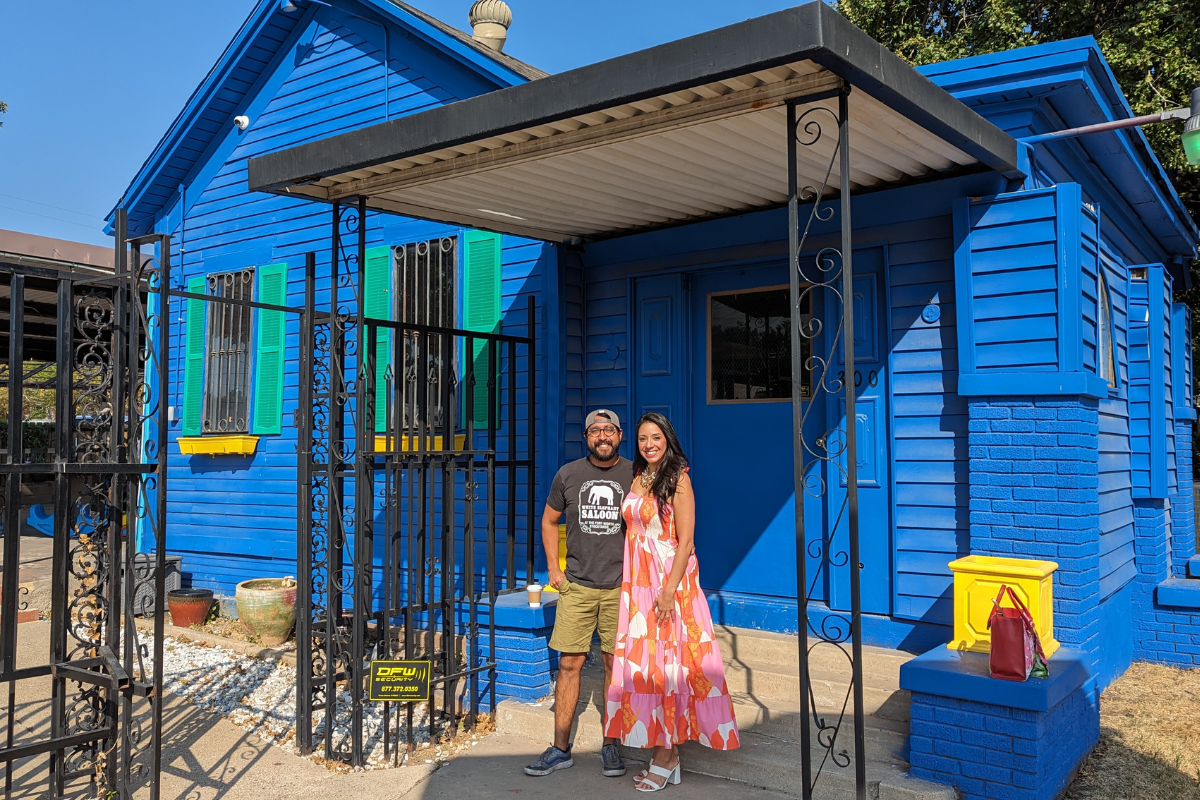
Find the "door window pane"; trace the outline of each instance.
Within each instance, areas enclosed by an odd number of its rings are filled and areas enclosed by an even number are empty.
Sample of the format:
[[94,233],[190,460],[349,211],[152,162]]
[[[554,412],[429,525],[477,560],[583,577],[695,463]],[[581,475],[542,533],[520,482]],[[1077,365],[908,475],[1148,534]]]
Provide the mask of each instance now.
[[[709,295],[708,324],[708,348],[709,402],[791,401],[792,359],[790,325],[790,290],[787,286]],[[802,321],[806,323],[811,313],[808,296],[803,296],[801,311]],[[809,371],[805,369],[802,378],[802,397],[809,397]],[[801,338],[802,355],[806,360],[810,352],[808,340]]]

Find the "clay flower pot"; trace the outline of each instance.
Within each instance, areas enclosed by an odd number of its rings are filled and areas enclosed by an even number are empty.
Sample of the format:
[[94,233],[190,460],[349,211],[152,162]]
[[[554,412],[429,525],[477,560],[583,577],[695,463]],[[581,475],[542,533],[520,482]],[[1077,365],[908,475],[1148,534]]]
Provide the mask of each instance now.
[[167,601],[173,624],[178,627],[186,628],[195,625],[201,625],[206,621],[213,602],[213,591],[208,589],[177,589],[168,592]]
[[236,601],[240,620],[247,624],[264,645],[271,646],[282,644],[289,638],[295,622],[296,582],[290,578],[251,579],[238,584],[236,588]]

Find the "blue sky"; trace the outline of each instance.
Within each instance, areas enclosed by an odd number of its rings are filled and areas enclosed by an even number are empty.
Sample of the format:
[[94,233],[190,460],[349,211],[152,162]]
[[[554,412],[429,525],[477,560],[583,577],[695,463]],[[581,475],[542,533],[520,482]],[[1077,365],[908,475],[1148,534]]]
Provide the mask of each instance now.
[[[10,106],[0,120],[0,228],[106,245],[102,220],[254,6],[254,0],[40,0],[36,2],[0,2],[0,30],[5,31],[0,53],[0,98]],[[602,3],[571,0],[508,0],[515,16],[506,52],[553,73],[796,5],[795,0],[611,0]],[[466,30],[470,0],[408,0],[426,12]]]

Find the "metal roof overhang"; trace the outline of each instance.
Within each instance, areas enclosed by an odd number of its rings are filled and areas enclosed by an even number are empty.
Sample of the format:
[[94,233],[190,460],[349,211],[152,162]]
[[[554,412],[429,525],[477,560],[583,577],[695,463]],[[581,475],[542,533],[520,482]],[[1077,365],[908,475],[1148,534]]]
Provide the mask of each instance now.
[[849,86],[851,190],[873,189],[975,169],[990,169],[1019,180],[1016,141],[921,75],[819,0],[794,8],[535,81],[249,160],[249,189],[332,202],[364,198],[369,209],[559,242],[584,242],[783,205],[787,197],[786,104],[807,98],[798,113],[818,104],[834,111],[803,116],[828,130],[812,147],[799,147],[799,185],[822,186],[837,187],[840,178],[835,160],[837,90]]

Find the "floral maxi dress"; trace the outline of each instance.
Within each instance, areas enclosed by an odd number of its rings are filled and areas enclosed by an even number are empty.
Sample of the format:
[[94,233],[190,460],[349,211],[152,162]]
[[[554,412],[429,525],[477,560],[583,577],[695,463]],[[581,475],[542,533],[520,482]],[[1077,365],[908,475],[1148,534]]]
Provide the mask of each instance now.
[[654,602],[672,567],[677,545],[672,507],[666,506],[660,518],[656,499],[629,493],[621,507],[627,529],[618,629],[615,644],[611,684],[607,688],[607,724],[605,734],[633,747],[675,746],[692,739],[716,750],[730,750],[739,747],[739,737],[719,646],[716,640],[707,601],[699,585],[697,559],[690,555],[686,570],[675,593],[675,614],[656,624]]

